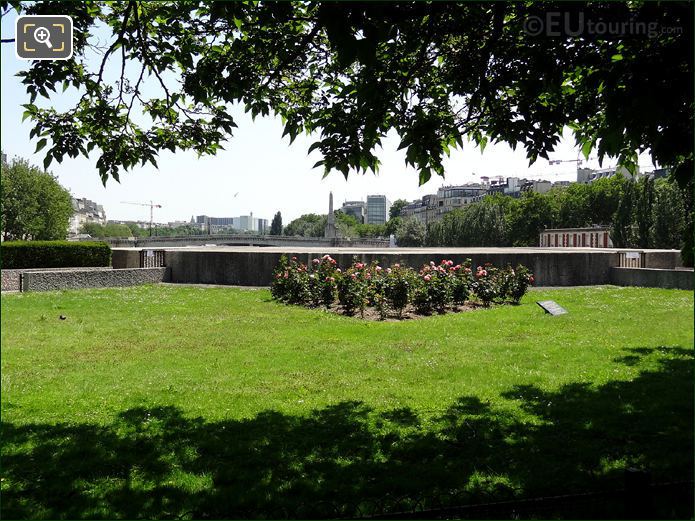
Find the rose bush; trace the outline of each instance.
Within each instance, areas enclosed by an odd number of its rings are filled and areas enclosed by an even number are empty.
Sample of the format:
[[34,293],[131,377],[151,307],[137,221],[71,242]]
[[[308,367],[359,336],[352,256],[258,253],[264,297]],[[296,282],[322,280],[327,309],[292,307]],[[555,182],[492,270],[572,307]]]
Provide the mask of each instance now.
[[390,307],[396,311],[398,317],[401,318],[403,311],[409,302],[414,279],[412,270],[399,264],[394,264],[394,266],[385,270],[384,288],[385,296]]
[[308,267],[294,257],[289,260],[283,256],[274,271],[271,292],[274,299],[290,304],[331,307],[337,299],[344,313],[351,316],[358,312],[363,316],[366,307],[373,307],[384,320],[391,309],[400,319],[408,306],[412,305],[419,314],[443,313],[453,305],[462,305],[472,300],[480,302],[484,307],[488,307],[494,302],[510,302],[518,304],[530,285],[534,282],[533,274],[525,267],[521,265],[499,269],[488,263],[473,269],[470,258],[459,264],[449,259],[442,260],[438,265],[433,262],[422,266],[419,271],[398,264],[385,268],[375,261],[368,265],[357,259],[344,271],[339,268],[336,261],[328,255],[313,259]]
[[483,266],[478,266],[474,275],[474,281],[472,285],[473,292],[485,307],[489,307],[492,302],[500,296],[500,282],[497,269],[488,262]]
[[509,266],[503,271],[503,282],[501,285],[501,297],[515,304],[519,303],[521,299],[527,291],[528,287],[534,283],[534,278],[532,273],[524,265],[517,265],[516,269]]
[[285,255],[280,259],[280,263],[274,272],[271,288],[271,294],[277,295],[277,299],[290,304],[308,304],[312,299],[309,273],[306,265],[298,261],[296,257],[292,257],[288,263]]
[[359,309],[360,315],[363,316],[364,310],[368,303],[370,289],[369,284],[371,276],[365,264],[361,262],[356,262],[344,272],[338,281],[338,299],[343,310],[348,315],[353,315]]

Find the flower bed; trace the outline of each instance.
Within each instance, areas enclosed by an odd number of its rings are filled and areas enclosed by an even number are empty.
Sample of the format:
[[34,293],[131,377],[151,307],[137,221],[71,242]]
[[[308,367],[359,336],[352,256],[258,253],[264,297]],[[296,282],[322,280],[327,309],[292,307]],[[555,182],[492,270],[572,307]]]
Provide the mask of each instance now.
[[438,265],[433,261],[417,270],[398,264],[385,268],[376,263],[366,264],[355,260],[349,268],[341,270],[334,259],[327,255],[320,258],[315,258],[309,267],[293,257],[289,260],[284,255],[274,271],[271,292],[274,299],[285,303],[315,307],[323,307],[329,310],[338,311],[350,316],[359,314],[363,318],[398,319],[486,307],[496,303],[518,303],[534,280],[532,273],[524,266],[497,268],[488,263],[473,269],[470,259],[458,265],[451,260],[442,260]]

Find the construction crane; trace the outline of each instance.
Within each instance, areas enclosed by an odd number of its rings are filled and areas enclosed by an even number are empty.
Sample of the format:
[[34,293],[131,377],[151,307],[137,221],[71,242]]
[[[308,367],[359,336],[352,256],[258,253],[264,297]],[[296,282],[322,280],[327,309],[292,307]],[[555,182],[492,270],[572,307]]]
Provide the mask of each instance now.
[[152,236],[153,218],[153,212],[154,208],[162,208],[162,205],[153,203],[151,200],[149,203],[131,202],[120,202],[123,204],[128,204],[141,206],[145,206],[150,208],[150,212],[149,231],[150,237]]
[[571,159],[567,160],[549,160],[549,165],[555,165],[563,163],[572,162],[576,163],[579,165],[585,160],[579,159]]

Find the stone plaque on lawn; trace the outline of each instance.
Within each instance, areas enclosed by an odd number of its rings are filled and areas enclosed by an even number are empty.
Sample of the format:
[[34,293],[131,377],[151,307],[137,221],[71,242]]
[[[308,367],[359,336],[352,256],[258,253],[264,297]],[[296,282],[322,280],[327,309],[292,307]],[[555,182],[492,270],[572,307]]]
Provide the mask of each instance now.
[[554,316],[559,315],[565,314],[569,313],[562,307],[554,301],[550,300],[545,301],[537,301],[537,303],[545,312],[550,314]]

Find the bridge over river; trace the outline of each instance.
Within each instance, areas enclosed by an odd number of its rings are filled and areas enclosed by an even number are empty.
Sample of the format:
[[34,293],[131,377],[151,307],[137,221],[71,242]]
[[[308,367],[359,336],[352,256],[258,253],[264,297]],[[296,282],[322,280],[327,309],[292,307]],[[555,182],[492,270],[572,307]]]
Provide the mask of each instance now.
[[108,238],[102,239],[115,248],[164,248],[213,245],[218,246],[244,246],[277,247],[317,247],[380,248],[389,247],[389,239],[364,239],[360,238],[350,239],[340,239],[262,235],[246,235],[242,234],[234,235],[212,234],[214,235],[202,235],[163,237],[117,238]]

